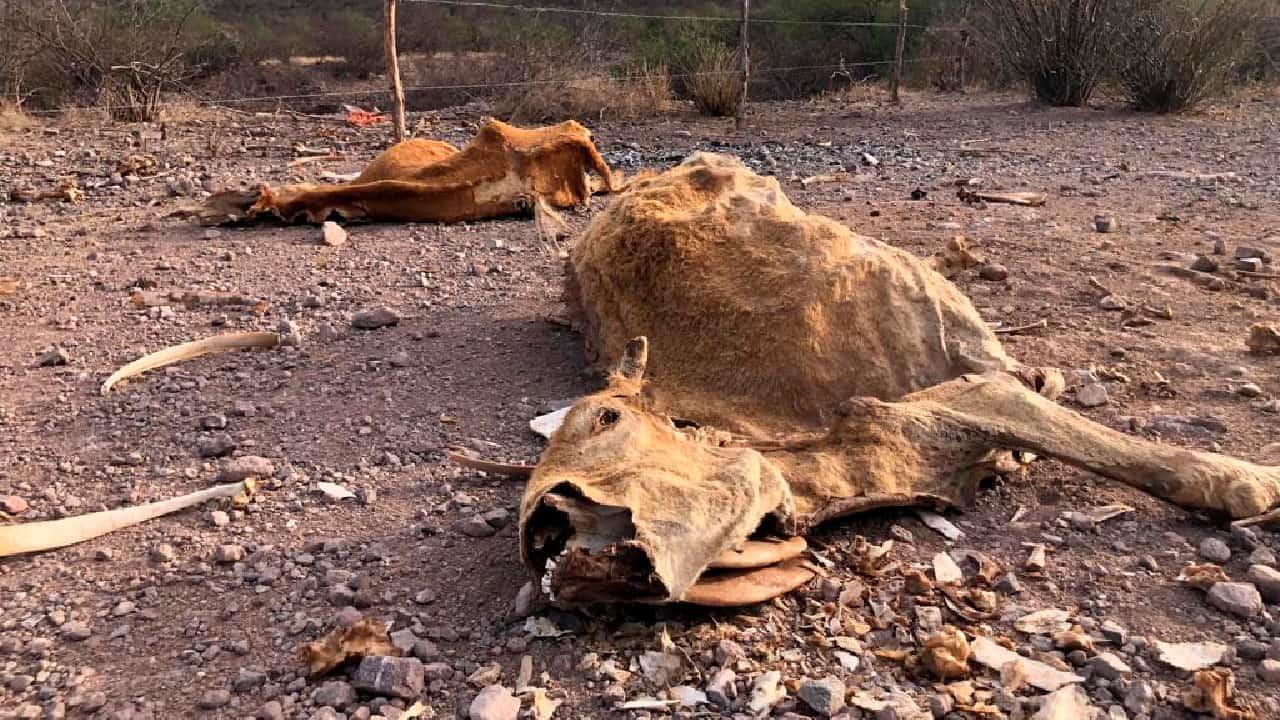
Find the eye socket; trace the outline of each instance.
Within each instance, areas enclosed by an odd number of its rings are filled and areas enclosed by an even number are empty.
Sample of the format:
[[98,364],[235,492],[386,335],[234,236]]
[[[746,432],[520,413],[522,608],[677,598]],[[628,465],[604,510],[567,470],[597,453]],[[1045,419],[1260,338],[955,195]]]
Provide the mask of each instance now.
[[602,408],[597,418],[597,422],[600,427],[609,427],[617,423],[620,419],[620,415],[618,411],[611,408]]

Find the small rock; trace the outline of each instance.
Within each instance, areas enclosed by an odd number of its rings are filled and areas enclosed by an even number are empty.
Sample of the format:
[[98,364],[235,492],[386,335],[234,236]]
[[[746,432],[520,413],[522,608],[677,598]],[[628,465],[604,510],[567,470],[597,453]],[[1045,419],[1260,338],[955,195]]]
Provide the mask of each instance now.
[[356,702],[356,692],[352,685],[344,681],[334,680],[323,684],[312,693],[311,700],[317,706],[342,709]]
[[996,263],[986,263],[981,266],[978,273],[981,279],[994,282],[1004,281],[1008,278],[1009,274],[1007,267]]
[[520,589],[515,597],[513,611],[516,618],[521,619],[530,616],[536,608],[539,594],[537,587],[531,581],[525,583]]
[[214,510],[209,513],[209,522],[215,527],[226,527],[230,522],[230,517],[227,512],[220,510]]
[[196,450],[200,457],[209,458],[225,457],[235,451],[238,446],[235,440],[225,433],[220,433],[211,436],[203,437],[197,442]]
[[807,679],[802,682],[797,692],[798,697],[822,717],[832,717],[844,707],[846,688],[842,680],[834,676],[828,676],[821,679]]
[[1280,660],[1266,659],[1259,664],[1258,673],[1261,678],[1266,681],[1272,683],[1280,684]]
[[1126,674],[1132,673],[1132,669],[1121,659],[1112,652],[1103,652],[1091,659],[1089,665],[1095,674],[1109,680],[1115,680]]
[[1143,680],[1134,682],[1126,693],[1123,702],[1125,709],[1136,715],[1151,715],[1156,699],[1154,690],[1150,682]]
[[520,711],[521,703],[506,687],[498,685],[492,685],[485,688],[474,698],[468,709],[469,720],[516,720]]
[[1191,264],[1191,269],[1199,272],[1210,273],[1217,272],[1220,266],[1219,261],[1209,256],[1201,255]]
[[274,463],[267,458],[251,455],[247,455],[229,459],[223,463],[218,476],[218,482],[223,483],[240,482],[250,477],[263,479],[272,477],[276,471]]
[[43,353],[37,361],[37,365],[41,367],[51,367],[64,366],[70,364],[70,359],[66,352],[61,348],[55,347]]
[[28,502],[22,497],[15,495],[2,495],[0,498],[0,511],[10,515],[17,515],[26,512],[29,508]]
[[1268,646],[1264,643],[1252,638],[1246,638],[1236,643],[1236,653],[1238,657],[1245,660],[1256,661],[1262,660],[1266,657]]
[[423,605],[427,605],[435,602],[436,598],[435,592],[429,589],[424,589],[416,594],[413,599],[416,604]]
[[1211,605],[1222,611],[1246,618],[1252,618],[1257,616],[1262,612],[1263,602],[1258,590],[1253,584],[1245,582],[1218,582],[1211,587],[1208,593],[1208,600]]
[[270,700],[262,705],[256,714],[256,720],[284,720],[284,713],[283,708],[280,702],[276,700]]
[[781,684],[781,673],[775,670],[762,673],[754,679],[747,704],[747,708],[753,715],[760,716],[766,714],[786,696],[786,689]]
[[1263,248],[1242,245],[1237,247],[1233,256],[1236,259],[1257,258],[1268,264],[1271,263],[1272,257],[1269,251]]
[[1105,310],[1114,311],[1123,310],[1127,308],[1128,304],[1124,299],[1111,295],[1106,295],[1099,302],[1099,307]]
[[1109,402],[1109,395],[1105,386],[1101,383],[1096,383],[1087,384],[1079,388],[1076,393],[1076,402],[1082,406],[1090,408],[1104,405]]
[[267,679],[267,674],[263,672],[249,668],[240,668],[235,679],[232,682],[232,689],[238,693],[246,693],[251,691],[266,684]]
[[85,640],[92,635],[92,629],[86,622],[80,621],[70,621],[63,624],[59,629],[61,636],[65,639],[77,642]]
[[384,306],[358,312],[352,317],[351,326],[356,329],[371,330],[397,325],[401,318],[396,312]]
[[380,696],[398,697],[406,699],[414,699],[423,691],[425,680],[424,664],[416,658],[409,657],[365,656],[351,678],[355,688]]
[[1246,576],[1248,582],[1253,583],[1261,595],[1268,603],[1280,604],[1280,571],[1275,568],[1260,564],[1254,564],[1249,567]]
[[1207,537],[1199,544],[1198,549],[1199,554],[1205,559],[1217,564],[1224,564],[1231,558],[1231,551],[1224,541],[1215,537]]
[[496,529],[499,529],[506,526],[510,520],[510,514],[507,510],[500,508],[496,508],[486,512],[481,516],[489,525]]
[[216,689],[207,691],[201,696],[197,703],[199,708],[209,710],[221,708],[231,702],[231,692],[225,689]]
[[1105,639],[1109,642],[1115,645],[1120,646],[1127,644],[1128,640],[1127,630],[1114,621],[1107,620],[1100,625],[1099,630]]
[[176,552],[173,546],[168,543],[160,543],[153,548],[150,553],[151,559],[156,562],[165,563],[172,562],[176,556]]
[[325,221],[322,226],[321,231],[321,243],[327,246],[335,247],[345,245],[348,239],[348,233],[340,226],[336,222],[330,221]]
[[869,153],[863,152],[860,157],[863,164],[872,167],[878,166],[881,162],[874,156]]
[[704,705],[709,702],[707,694],[693,687],[685,685],[670,687],[667,692],[670,699],[678,701],[679,707],[691,708],[695,708],[700,705]]
[[732,640],[726,639],[721,639],[716,645],[714,652],[715,660],[716,664],[722,667],[730,667],[746,657],[746,651],[740,644]]
[[1259,547],[1254,549],[1247,560],[1250,565],[1276,566],[1277,562],[1276,554],[1266,547]]
[[484,516],[476,514],[459,521],[455,526],[459,532],[470,537],[486,537],[494,535],[498,530],[488,522]]
[[245,551],[242,546],[234,544],[220,545],[215,549],[213,557],[214,561],[218,563],[229,564],[239,562],[245,557]]
[[1258,273],[1264,271],[1265,267],[1263,261],[1259,258],[1252,258],[1242,258],[1236,260],[1236,269],[1241,271]]
[[1106,215],[1097,215],[1094,219],[1094,224],[1096,232],[1105,234],[1115,232],[1118,228],[1118,222],[1114,217]]
[[732,669],[722,668],[713,674],[708,681],[706,692],[708,699],[713,703],[723,708],[729,708],[737,696],[736,675]]
[[1260,397],[1264,394],[1264,390],[1260,386],[1255,383],[1244,383],[1236,388],[1236,392],[1241,396],[1247,398],[1256,398]]
[[951,695],[943,693],[935,693],[929,697],[929,707],[931,715],[936,719],[940,720],[954,711],[955,706],[955,702]]

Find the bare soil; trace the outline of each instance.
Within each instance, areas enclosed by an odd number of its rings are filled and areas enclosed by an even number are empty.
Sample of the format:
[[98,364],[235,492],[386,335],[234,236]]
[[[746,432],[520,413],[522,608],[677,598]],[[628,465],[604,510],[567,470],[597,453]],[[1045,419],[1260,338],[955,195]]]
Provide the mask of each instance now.
[[[561,261],[524,218],[458,225],[351,225],[348,245],[324,247],[317,227],[201,228],[166,215],[208,190],[356,171],[388,142],[386,128],[357,129],[328,118],[207,111],[158,127],[104,124],[82,116],[0,134],[0,276],[19,279],[18,291],[0,296],[0,494],[23,497],[30,507],[7,522],[32,522],[169,497],[211,485],[219,460],[199,456],[200,445],[225,432],[240,453],[270,457],[279,472],[245,511],[209,505],[63,550],[0,561],[0,715],[76,716],[97,705],[100,717],[251,717],[273,699],[290,718],[395,715],[368,694],[338,713],[319,712],[295,652],[330,628],[347,603],[434,641],[441,655],[422,698],[439,717],[467,716],[473,670],[496,661],[509,688],[525,655],[533,656],[533,682],[566,702],[555,717],[647,716],[649,711],[617,711],[588,653],[626,668],[667,629],[693,662],[687,684],[704,687],[722,639],[741,643],[740,685],[762,670],[779,670],[787,683],[834,674],[871,695],[903,691],[927,708],[934,684],[872,651],[904,645],[891,628],[868,634],[859,672],[844,673],[823,638],[839,588],[858,579],[913,623],[900,572],[862,579],[845,559],[854,538],[899,539],[893,555],[903,568],[923,567],[946,543],[909,512],[883,512],[835,524],[814,539],[832,565],[828,580],[761,607],[723,613],[680,607],[541,611],[568,634],[556,639],[531,637],[512,609],[517,590],[529,579],[518,558],[514,519],[521,485],[459,468],[444,459],[448,446],[463,445],[490,459],[533,462],[541,446],[527,420],[594,388],[573,332],[552,321],[560,311]],[[1047,319],[1049,328],[1004,336],[1011,353],[1026,363],[1098,372],[1110,393],[1107,405],[1081,411],[1099,422],[1170,442],[1262,460],[1279,429],[1280,358],[1249,355],[1244,343],[1251,323],[1280,320],[1274,279],[1233,277],[1235,248],[1253,245],[1280,256],[1280,96],[1259,91],[1195,115],[1162,118],[1115,109],[1044,109],[1007,95],[909,96],[901,109],[875,98],[752,106],[747,130],[682,112],[643,122],[588,123],[610,162],[627,171],[666,167],[697,149],[736,153],[758,170],[777,174],[795,203],[924,256],[961,233],[1008,278],[990,282],[971,269],[956,279],[987,319],[1008,328]],[[954,547],[978,550],[1019,571],[1021,593],[1001,593],[1001,614],[986,629],[1028,647],[1009,621],[1040,607],[1069,609],[1088,631],[1111,619],[1139,639],[1114,648],[1134,669],[1117,681],[1088,680],[1090,696],[1122,717],[1179,717],[1189,678],[1154,661],[1150,641],[1214,640],[1238,648],[1280,640],[1280,607],[1270,606],[1270,620],[1230,617],[1175,580],[1203,538],[1218,537],[1232,547],[1226,573],[1241,580],[1256,548],[1280,551],[1280,536],[1261,530],[1251,538],[1113,483],[1046,461],[988,490],[970,511],[952,518],[967,534]],[[207,357],[150,374],[101,397],[98,386],[114,369],[146,351],[231,330],[273,330],[286,318],[301,329],[301,346]],[[265,316],[240,308],[133,308],[128,291],[137,287],[226,290],[269,300]],[[1260,678],[1257,657],[1228,659],[1258,717],[1280,717],[1280,685]],[[1034,190],[1050,195],[1044,208],[964,204],[955,183],[972,179],[983,189]],[[465,144],[480,110],[463,108],[415,116],[418,133]],[[1214,290],[1159,269],[1210,254],[1221,240],[1224,289]],[[7,202],[11,189],[51,189],[65,176],[78,177],[82,202]],[[1069,525],[1061,513],[1113,502],[1130,503],[1137,511],[1088,529]],[[508,510],[510,521],[489,538],[461,534],[458,522],[494,508]],[[369,332],[351,328],[352,313],[380,305],[400,313],[399,325]],[[113,179],[118,161],[142,152],[160,160],[157,176]],[[288,168],[295,143],[337,149],[343,159]],[[1049,543],[1049,569],[1040,577],[1020,573],[1026,543]],[[1150,682],[1157,699],[1144,713],[1122,708],[1132,685]],[[364,498],[332,503],[314,489],[318,480],[342,484]],[[1029,716],[1035,692],[1001,699],[1007,717]],[[1139,312],[1103,310],[1092,277]],[[659,693],[639,671],[624,686],[626,699]],[[217,546],[243,545],[241,563],[215,563]],[[805,188],[797,180],[838,171],[850,176]],[[812,713],[793,693],[774,712]],[[63,348],[68,365],[41,367],[43,354]],[[996,675],[977,669],[978,684],[1000,694]],[[87,622],[90,636],[78,641],[65,623]],[[1115,232],[1096,232],[1096,215],[1114,218]],[[156,559],[162,544],[173,546],[173,560]],[[213,524],[216,509],[229,512],[229,525]],[[1162,171],[1234,176],[1189,178]],[[591,211],[568,218],[581,230]],[[1172,320],[1139,308],[1168,308]]]

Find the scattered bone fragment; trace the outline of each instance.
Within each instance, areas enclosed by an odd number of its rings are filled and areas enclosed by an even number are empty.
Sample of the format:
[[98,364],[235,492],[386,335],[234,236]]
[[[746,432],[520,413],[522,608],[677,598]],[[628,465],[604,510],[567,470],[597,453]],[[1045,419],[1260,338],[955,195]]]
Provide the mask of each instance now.
[[348,627],[335,629],[319,639],[303,647],[301,657],[310,675],[314,676],[328,672],[350,659],[371,656],[395,656],[400,654],[391,642],[386,623],[370,618],[364,618]]
[[130,304],[136,308],[142,308],[172,305],[182,305],[189,308],[200,307],[250,307],[259,315],[264,314],[270,305],[266,300],[237,293],[199,290],[175,290],[163,292],[135,289],[130,294]]
[[971,203],[976,202],[1000,203],[1035,207],[1044,206],[1047,202],[1048,197],[1045,193],[1029,192],[997,192],[971,191],[962,187],[958,192],[958,196],[962,201]]
[[42,551],[72,545],[215,499],[236,497],[253,492],[252,482],[241,481],[217,486],[167,500],[48,521],[0,526],[0,557]]
[[964,535],[963,531],[958,528],[943,516],[933,512],[924,510],[917,510],[916,514],[926,526],[944,536],[947,540],[955,541]]
[[998,644],[989,638],[979,635],[972,644],[973,658],[976,662],[1002,673],[1007,666],[1016,664],[1016,670],[1025,680],[1027,684],[1049,692],[1055,691],[1067,684],[1083,682],[1084,678],[1076,674],[1059,670],[1039,661],[1024,657]]
[[202,356],[211,353],[250,348],[276,348],[280,343],[280,338],[276,333],[256,332],[246,332],[221,335],[170,347],[147,355],[124,366],[111,375],[101,386],[101,395],[107,395],[115,385],[124,380],[135,377],[149,371]]
[[1021,632],[1029,634],[1048,635],[1068,628],[1070,615],[1067,611],[1056,608],[1048,608],[1025,615],[1014,622],[1014,627]]

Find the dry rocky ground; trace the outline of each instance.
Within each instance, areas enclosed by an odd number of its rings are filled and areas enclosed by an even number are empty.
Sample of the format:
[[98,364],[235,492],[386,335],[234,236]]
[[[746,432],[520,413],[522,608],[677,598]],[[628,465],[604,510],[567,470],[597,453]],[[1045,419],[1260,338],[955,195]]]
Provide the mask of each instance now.
[[[683,607],[553,610],[518,592],[528,579],[517,557],[515,518],[520,484],[451,466],[443,452],[461,444],[490,459],[532,462],[541,447],[527,420],[596,386],[582,366],[577,337],[556,322],[562,273],[555,253],[539,245],[531,222],[517,219],[458,225],[351,225],[345,245],[323,245],[316,227],[200,228],[166,215],[209,189],[356,170],[386,142],[385,129],[356,129],[330,119],[207,112],[159,129],[63,119],[0,133],[0,279],[0,342],[0,520],[21,524],[154,500],[206,487],[238,456],[265,457],[273,472],[248,507],[212,504],[55,552],[0,560],[0,717],[394,718],[419,698],[435,717],[516,718],[505,688],[541,688],[563,718],[748,716],[965,717],[962,706],[986,706],[980,717],[1032,717],[1045,694],[971,662],[971,678],[942,684],[912,662],[919,640],[942,622],[1009,641],[1015,650],[1076,670],[1091,701],[1107,718],[1182,718],[1191,676],[1160,661],[1157,642],[1218,642],[1245,701],[1263,718],[1280,718],[1280,597],[1274,569],[1280,536],[1262,529],[1240,532],[1055,462],[1036,462],[1023,477],[994,484],[968,512],[950,518],[965,534],[950,543],[908,511],[875,513],[831,526],[812,540],[828,577],[767,605],[726,612]],[[904,108],[836,100],[754,107],[747,131],[682,113],[637,123],[592,124],[602,151],[622,170],[668,166],[697,148],[734,153],[779,178],[797,203],[924,256],[963,233],[989,263],[956,278],[987,319],[1008,328],[1047,320],[1048,328],[1004,336],[1021,361],[1065,368],[1078,386],[1063,399],[1096,421],[1166,442],[1279,462],[1280,358],[1249,354],[1244,343],[1251,323],[1280,320],[1273,279],[1238,276],[1236,255],[1255,257],[1264,275],[1280,248],[1280,97],[1261,92],[1185,118],[1135,115],[1119,109],[1048,110],[1006,96],[910,97]],[[100,397],[97,387],[113,369],[149,350],[221,332],[281,327],[295,329],[297,346],[208,357],[152,373]],[[388,622],[409,659],[309,678],[296,655],[300,646],[363,615]],[[990,617],[950,605],[911,574],[947,549],[958,559],[975,550],[1010,570],[993,589]],[[264,315],[239,307],[130,306],[134,288],[233,291],[271,303]],[[1049,193],[1045,208],[962,204],[955,182]],[[1214,599],[1176,580],[1186,564],[1211,561],[1267,594],[1266,604],[1246,584],[1218,588]],[[421,116],[418,133],[465,143],[480,111],[464,108]],[[8,202],[11,190],[54,188],[64,176],[77,177],[82,201]],[[894,539],[888,568],[859,574],[860,535],[875,544]],[[337,150],[342,160],[288,167],[296,143]],[[400,321],[371,331],[352,327],[356,312],[389,307]],[[1099,523],[1068,514],[1108,503],[1130,504],[1134,511]],[[1221,267],[1197,281],[1161,268],[1191,265],[1202,254]],[[1024,572],[1028,544],[1048,546],[1044,572]],[[1063,611],[1040,629],[1013,621],[1047,608]],[[317,489],[322,481],[344,486],[356,497],[335,502]],[[1093,641],[1052,636],[1062,617]],[[154,156],[158,167],[117,168],[133,154]],[[621,709],[643,697],[674,702]],[[799,178],[848,173],[803,187]]]

